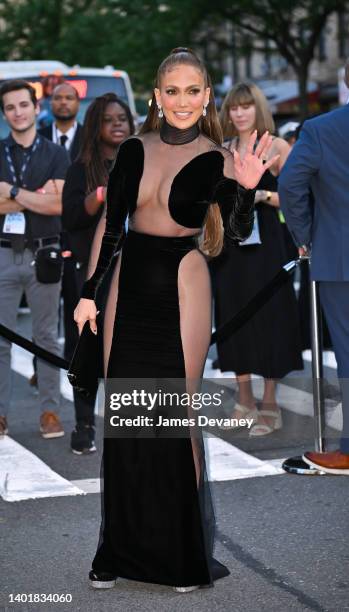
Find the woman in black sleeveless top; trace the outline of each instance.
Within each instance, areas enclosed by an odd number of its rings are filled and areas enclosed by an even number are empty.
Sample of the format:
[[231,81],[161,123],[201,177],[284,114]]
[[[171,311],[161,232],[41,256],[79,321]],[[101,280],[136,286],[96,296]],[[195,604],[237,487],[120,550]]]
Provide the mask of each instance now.
[[[303,368],[295,293],[291,281],[282,288],[236,333],[217,345],[219,364],[221,371],[232,371],[236,373],[239,389],[239,396],[233,416],[249,416],[259,420],[251,429],[250,435],[265,435],[281,427],[281,415],[276,398],[276,381],[292,371]],[[212,263],[216,289],[215,302],[216,328],[231,318],[274,277],[289,259],[282,225],[280,221],[277,188],[277,177],[289,152],[289,145],[280,138],[274,138],[270,155],[280,154],[278,161],[264,173],[258,185],[255,199],[256,215],[254,231],[250,240],[241,245],[226,241],[221,255]],[[229,138],[224,144],[230,151],[237,150],[243,158],[247,140],[255,128],[260,136],[267,128],[272,134],[274,130],[273,120],[263,93],[255,84],[242,83],[235,86],[227,96],[222,107],[221,119],[224,137]],[[261,411],[256,412],[256,403],[252,389],[250,374],[261,375],[265,380]]]

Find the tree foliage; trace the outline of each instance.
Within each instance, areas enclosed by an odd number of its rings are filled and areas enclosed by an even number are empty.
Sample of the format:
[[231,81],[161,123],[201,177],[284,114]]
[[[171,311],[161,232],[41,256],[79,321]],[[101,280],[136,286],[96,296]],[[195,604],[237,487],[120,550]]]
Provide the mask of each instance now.
[[[310,64],[313,59],[317,45],[328,18],[333,13],[348,10],[348,0],[281,0],[226,0],[217,0],[211,8],[208,0],[202,0],[207,17],[216,27],[216,34],[222,21],[230,22],[240,35],[238,39],[238,48],[246,44],[244,37],[248,36],[247,44],[251,50],[260,50],[265,51],[267,43],[273,42],[276,50],[293,67],[298,80],[301,103],[301,114],[304,118],[307,114],[307,84]],[[216,36],[217,45],[223,48],[232,50],[232,45]],[[213,34],[211,40],[216,39]]]
[[199,17],[194,9],[189,11],[187,1],[179,0],[165,4],[155,0],[142,1],[108,0],[44,0],[20,0],[16,2],[4,0],[0,8],[0,52],[3,59],[56,59],[72,65],[76,64],[95,66],[110,64],[129,71],[133,81],[139,88],[151,86],[157,66],[173,47],[183,45],[187,46],[199,21]]

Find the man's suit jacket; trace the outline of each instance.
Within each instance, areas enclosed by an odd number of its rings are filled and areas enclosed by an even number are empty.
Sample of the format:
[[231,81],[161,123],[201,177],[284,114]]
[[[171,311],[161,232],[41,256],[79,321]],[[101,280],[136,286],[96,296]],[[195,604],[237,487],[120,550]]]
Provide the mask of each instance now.
[[[312,259],[311,272],[313,280],[336,281],[349,281],[349,106],[345,106],[305,122],[297,141],[284,166],[279,178],[279,188],[280,204],[290,231],[297,246],[312,245]],[[314,197],[312,205],[310,189]]]
[[[78,155],[80,150],[82,131],[82,126],[78,123],[74,138],[71,146],[68,153],[72,162],[75,160]],[[46,138],[51,141],[53,140],[53,128],[52,124],[37,131]]]

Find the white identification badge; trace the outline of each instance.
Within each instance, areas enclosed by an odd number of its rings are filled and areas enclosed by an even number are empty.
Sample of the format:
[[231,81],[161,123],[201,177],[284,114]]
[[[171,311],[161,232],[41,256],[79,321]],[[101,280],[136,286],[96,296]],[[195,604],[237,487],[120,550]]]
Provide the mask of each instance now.
[[260,236],[258,218],[257,211],[255,211],[254,214],[254,220],[253,229],[251,235],[244,241],[238,244],[241,246],[246,246],[250,245],[261,244],[261,240]]
[[25,227],[26,223],[25,216],[23,212],[16,212],[14,213],[10,213],[6,214],[3,227],[3,232],[10,234],[25,234]]

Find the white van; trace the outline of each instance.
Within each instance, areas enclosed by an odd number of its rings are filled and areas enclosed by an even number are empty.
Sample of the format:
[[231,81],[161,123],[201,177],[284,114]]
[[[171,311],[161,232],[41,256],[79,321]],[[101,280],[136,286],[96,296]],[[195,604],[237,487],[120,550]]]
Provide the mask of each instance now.
[[[110,65],[103,68],[88,68],[77,66],[71,67],[59,61],[11,61],[9,62],[0,62],[0,83],[9,79],[23,79],[29,82],[35,87],[39,101],[44,106],[48,106],[49,98],[45,94],[45,84],[50,76],[63,79],[71,83],[78,90],[81,102],[78,119],[82,124],[89,104],[98,96],[108,92],[113,92],[129,105],[131,111],[136,121],[137,117],[133,93],[129,77],[125,71],[116,69]],[[8,134],[8,128],[4,120],[0,117],[0,139]]]

